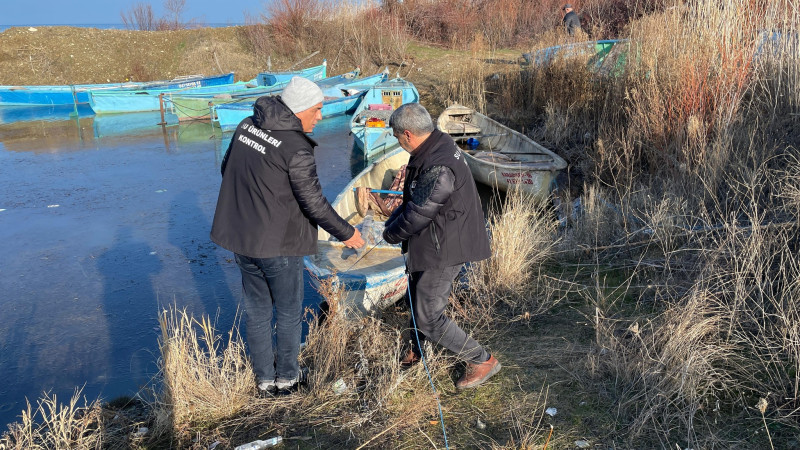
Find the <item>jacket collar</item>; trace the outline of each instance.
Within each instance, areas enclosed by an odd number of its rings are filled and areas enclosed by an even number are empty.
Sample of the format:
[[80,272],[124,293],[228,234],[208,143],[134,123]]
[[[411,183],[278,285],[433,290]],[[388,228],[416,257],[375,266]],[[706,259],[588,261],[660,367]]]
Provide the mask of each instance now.
[[253,123],[258,127],[265,130],[276,131],[296,131],[306,138],[313,146],[318,146],[317,142],[310,138],[303,130],[301,121],[282,100],[279,96],[262,96],[256,100],[253,110]]
[[442,132],[435,128],[434,130],[414,151],[410,159],[409,165],[417,165],[413,162],[419,161],[423,161],[439,141],[443,134]]

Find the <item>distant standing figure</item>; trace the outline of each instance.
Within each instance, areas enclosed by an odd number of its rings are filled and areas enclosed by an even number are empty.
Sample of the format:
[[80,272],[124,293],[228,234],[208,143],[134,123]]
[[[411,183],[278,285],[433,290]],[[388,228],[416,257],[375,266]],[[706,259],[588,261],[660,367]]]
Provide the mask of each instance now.
[[[418,327],[420,341],[427,339],[445,347],[467,363],[466,373],[455,383],[458,390],[480,386],[500,369],[501,365],[496,358],[445,315],[452,284],[465,262],[479,261],[490,257],[490,246],[475,182],[463,154],[450,136],[436,129],[427,110],[417,102],[400,106],[391,116],[389,122],[400,146],[411,154],[406,170],[406,179],[403,190],[403,202],[386,222],[383,238],[390,244],[402,243],[409,279],[411,309],[413,313],[411,328]],[[412,338],[412,346],[401,360],[401,367],[409,367],[420,361],[422,354],[416,340]]]
[[572,6],[570,3],[566,3],[562,8],[564,14],[562,22],[565,29],[570,36],[574,35],[576,31],[581,29],[580,19],[574,11]]
[[[255,102],[253,115],[245,119],[238,125],[221,165],[222,180],[210,238],[220,246],[233,252],[241,273],[247,331],[247,341],[259,391],[264,395],[294,390],[301,381],[302,375],[298,362],[301,332],[303,289],[303,256],[315,254],[317,249],[317,226],[321,227],[352,249],[365,245],[360,232],[337,214],[324,195],[317,175],[314,152],[317,143],[307,136],[321,118],[323,91],[308,79],[293,77],[280,96],[263,96]],[[273,350],[273,332],[277,339]],[[274,331],[272,326],[273,316],[276,323]]]

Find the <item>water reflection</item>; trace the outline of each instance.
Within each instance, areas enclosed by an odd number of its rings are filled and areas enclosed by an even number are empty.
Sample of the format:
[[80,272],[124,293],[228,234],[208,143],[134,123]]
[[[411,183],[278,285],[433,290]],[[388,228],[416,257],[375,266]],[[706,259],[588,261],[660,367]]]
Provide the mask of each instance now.
[[[191,191],[182,191],[171,202],[168,226],[168,242],[174,247],[180,250],[184,260],[190,271],[192,283],[183,285],[180,296],[186,298],[197,297],[203,306],[192,311],[196,317],[205,314],[211,317],[218,317],[220,312],[232,309],[231,299],[236,298],[227,284],[222,268],[214,259],[217,248],[209,239],[196,239],[208,233],[212,226],[207,217],[207,213],[200,208],[196,193]],[[224,329],[230,329],[231,323],[218,323]]]
[[[220,182],[219,165],[230,138],[205,122],[163,126],[152,124],[152,117],[121,115],[112,119],[128,130],[116,132],[105,117],[61,117],[55,114],[43,120],[15,120],[0,124],[0,237],[5,255],[0,260],[0,346],[0,422],[14,422],[24,406],[26,397],[34,402],[46,390],[66,399],[81,385],[88,399],[133,394],[154,375],[157,357],[158,315],[161,307],[172,304],[215,317],[220,330],[231,329],[241,293],[240,276],[230,253],[210,243],[209,234]],[[361,167],[353,167],[352,138],[348,136],[347,117],[322,120],[313,137],[321,144],[315,153],[324,194],[332,199]],[[315,304],[319,297],[306,282],[306,304]]]
[[95,115],[88,104],[81,104],[76,108],[72,105],[31,106],[0,106],[0,123],[7,124],[18,122],[33,121],[59,121],[68,120],[75,117],[76,113],[78,117],[87,117]]
[[128,378],[139,386],[145,386],[149,377],[156,373],[155,358],[146,350],[153,347],[146,344],[146,339],[154,338],[154,330],[158,330],[157,315],[158,307],[153,281],[162,270],[162,263],[147,242],[136,236],[131,226],[125,225],[119,228],[111,246],[95,258],[98,272],[102,280],[102,292],[100,296],[108,334],[108,359],[112,364],[104,365],[105,376],[123,379]]

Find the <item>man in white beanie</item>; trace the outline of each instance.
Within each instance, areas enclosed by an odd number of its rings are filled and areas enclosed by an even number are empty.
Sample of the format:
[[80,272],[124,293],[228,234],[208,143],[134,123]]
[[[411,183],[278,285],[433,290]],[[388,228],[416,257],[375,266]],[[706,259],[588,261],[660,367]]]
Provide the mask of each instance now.
[[[316,84],[304,78],[293,77],[280,96],[263,96],[256,101],[253,114],[238,125],[221,165],[222,180],[210,238],[220,246],[233,252],[241,273],[247,333],[246,337],[259,391],[267,396],[295,390],[302,379],[298,358],[301,335],[303,288],[303,256],[316,254],[318,225],[352,249],[365,245],[360,232],[338,215],[323,194],[317,174],[314,156],[315,141],[307,136],[321,118],[323,93]],[[276,346],[273,350],[273,307],[275,311],[275,328]]]

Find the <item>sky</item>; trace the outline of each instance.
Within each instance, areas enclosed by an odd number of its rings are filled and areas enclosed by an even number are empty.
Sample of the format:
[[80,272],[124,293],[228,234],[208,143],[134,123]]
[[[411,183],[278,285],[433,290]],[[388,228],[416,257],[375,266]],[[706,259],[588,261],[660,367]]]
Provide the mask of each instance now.
[[[122,22],[120,13],[129,11],[138,3],[150,4],[156,17],[165,16],[162,0],[38,0],[32,3],[17,0],[0,0],[0,25],[106,24],[117,24]],[[193,19],[201,23],[226,23],[237,24],[244,23],[245,13],[255,18],[265,10],[263,2],[250,0],[186,0],[181,20],[188,22]]]

